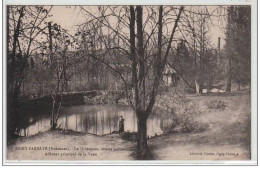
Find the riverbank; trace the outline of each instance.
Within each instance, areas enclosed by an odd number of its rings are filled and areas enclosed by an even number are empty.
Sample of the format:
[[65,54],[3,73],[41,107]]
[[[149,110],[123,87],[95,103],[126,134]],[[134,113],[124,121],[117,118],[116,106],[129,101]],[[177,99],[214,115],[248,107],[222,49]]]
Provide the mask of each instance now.
[[[124,92],[122,91],[106,91],[92,90],[94,91],[76,92],[63,93],[62,100],[62,107],[66,107],[82,105],[102,105],[114,103],[118,103],[121,98],[121,104],[124,104]],[[53,99],[51,95],[44,95],[46,96],[36,97],[23,96],[19,99],[21,99],[19,106],[19,111],[21,112],[25,112],[28,114],[32,114],[41,112],[42,113],[49,113],[52,111],[53,103]],[[55,107],[56,109],[59,105],[61,97],[58,93],[55,103]]]
[[[169,128],[166,133],[160,136],[154,137],[148,140],[148,144],[156,160],[246,160],[250,159],[250,122],[251,114],[250,91],[242,91],[230,94],[198,96],[189,95],[183,102],[189,105],[187,110],[193,110],[192,119],[192,127],[203,127],[202,131],[185,131],[183,127],[189,126],[190,123],[187,125],[180,123]],[[118,134],[110,134],[99,136],[94,135],[68,131],[47,131],[36,135],[17,139],[15,143],[8,146],[7,160],[12,160],[101,160],[134,160],[133,154],[136,144],[133,140],[122,139]],[[40,150],[42,147],[47,147],[51,151]],[[61,148],[69,148],[69,150],[57,150]],[[169,113],[164,116],[170,116],[175,115]],[[175,111],[181,114],[180,110]],[[32,147],[26,149],[23,147]],[[61,153],[56,156],[55,153]],[[194,109],[190,108],[195,105]]]

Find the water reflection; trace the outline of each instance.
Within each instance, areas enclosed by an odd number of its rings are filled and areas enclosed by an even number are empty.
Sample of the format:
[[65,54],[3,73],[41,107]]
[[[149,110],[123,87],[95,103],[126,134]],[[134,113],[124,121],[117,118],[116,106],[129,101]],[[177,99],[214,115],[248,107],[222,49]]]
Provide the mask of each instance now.
[[[125,120],[125,131],[133,132],[137,132],[137,120],[135,114],[132,109],[126,106],[118,105],[83,105],[79,106],[68,107],[61,110],[61,115],[58,121],[58,127],[67,130],[72,130],[99,135],[111,133],[114,131],[118,131],[118,120],[121,115]],[[151,115],[147,121],[147,135],[152,136],[158,135],[162,134],[164,129],[171,123],[171,120],[164,117],[160,115]],[[33,124],[28,127],[26,137],[50,129],[50,122],[49,118],[41,118]]]

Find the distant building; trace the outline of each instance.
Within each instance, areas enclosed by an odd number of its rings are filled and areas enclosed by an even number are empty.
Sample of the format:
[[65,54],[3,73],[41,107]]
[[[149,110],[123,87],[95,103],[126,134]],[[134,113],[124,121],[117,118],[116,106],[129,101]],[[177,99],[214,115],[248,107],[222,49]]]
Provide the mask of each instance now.
[[163,72],[163,81],[166,86],[170,86],[178,84],[177,83],[178,78],[176,70],[175,70],[172,68],[171,68],[169,64],[166,64]]

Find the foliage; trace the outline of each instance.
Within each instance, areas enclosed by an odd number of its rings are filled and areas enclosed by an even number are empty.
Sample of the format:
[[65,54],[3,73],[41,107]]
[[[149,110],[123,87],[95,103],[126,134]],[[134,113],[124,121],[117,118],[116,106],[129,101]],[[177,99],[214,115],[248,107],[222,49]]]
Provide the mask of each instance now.
[[136,142],[137,140],[137,132],[123,132],[120,136],[121,138],[125,140],[130,141]]
[[207,105],[208,109],[215,109],[224,110],[226,107],[227,106],[226,103],[220,100],[209,100],[211,101],[206,101],[205,104]]
[[31,57],[32,53],[37,51],[41,47],[43,43],[39,42],[38,38],[43,34],[43,30],[46,28],[44,25],[45,20],[49,17],[49,13],[52,8],[46,8],[43,6],[7,6],[7,70],[7,93],[8,97],[7,110],[7,122],[8,138],[12,138],[19,127],[21,122],[22,117],[19,112],[19,99],[21,92],[21,87],[26,76],[26,71],[34,67],[34,62]]
[[179,96],[175,94],[171,93],[173,94],[163,94],[158,100],[154,111],[158,113],[164,113],[167,115],[172,119],[172,123],[169,127],[164,130],[166,132],[200,132],[204,131],[207,127],[205,125],[198,122],[196,120],[197,115],[200,113],[198,107],[197,103],[183,96]]
[[250,83],[251,77],[251,11],[250,6],[230,6],[228,9],[228,16],[226,32],[226,42],[225,47],[226,53],[226,57],[229,61],[229,66],[230,70],[229,73],[231,79],[235,82],[240,85],[245,85]]

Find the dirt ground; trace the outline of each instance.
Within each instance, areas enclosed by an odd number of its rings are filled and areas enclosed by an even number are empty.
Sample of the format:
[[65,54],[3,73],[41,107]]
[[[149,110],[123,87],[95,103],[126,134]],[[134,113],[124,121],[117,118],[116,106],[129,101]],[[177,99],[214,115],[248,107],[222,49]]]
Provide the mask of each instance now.
[[8,147],[7,160],[129,160],[133,159],[131,155],[134,149],[135,144],[131,142],[121,139],[118,134],[107,135],[103,136],[99,136],[74,132],[67,133],[59,131],[48,131],[40,134],[23,139],[17,140],[15,144]]
[[[250,120],[251,116],[250,91],[245,91],[237,93],[226,94],[215,96],[187,96],[199,105],[200,112],[195,121],[207,125],[206,131],[198,133],[171,133],[149,139],[148,144],[153,154],[155,159],[162,160],[250,160]],[[135,148],[136,143],[121,139],[118,134],[99,136],[74,132],[48,131],[30,137],[18,139],[14,144],[8,146],[7,160],[134,160],[132,154]],[[225,109],[209,109],[205,103],[209,101],[215,101],[220,100],[226,104]]]

